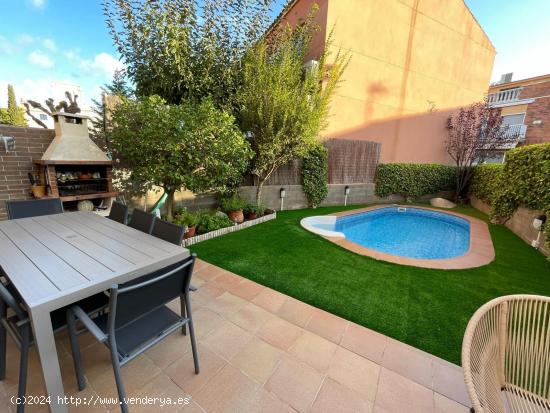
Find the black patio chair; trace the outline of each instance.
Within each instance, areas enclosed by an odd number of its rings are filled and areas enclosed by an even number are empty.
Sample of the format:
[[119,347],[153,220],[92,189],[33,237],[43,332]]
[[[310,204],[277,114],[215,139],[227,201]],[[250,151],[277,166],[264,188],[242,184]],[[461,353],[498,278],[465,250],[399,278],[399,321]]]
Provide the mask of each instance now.
[[[4,380],[6,375],[6,339],[8,334],[12,338],[20,351],[19,370],[18,396],[21,401],[25,399],[28,371],[28,361],[29,349],[34,345],[34,341],[31,326],[31,320],[17,292],[10,283],[0,283],[0,380]],[[109,299],[103,292],[78,302],[79,308],[91,317],[100,313],[107,307]],[[66,328],[66,315],[68,307],[51,312],[52,326],[55,334]],[[23,413],[25,409],[25,403],[19,403],[17,406],[17,413]],[[10,308],[12,314],[8,315],[7,308]]]
[[15,219],[47,215],[60,214],[64,212],[62,203],[60,198],[50,198],[48,199],[15,200],[6,201],[6,206],[8,219]]
[[[77,378],[77,383],[80,390],[85,388],[84,372],[82,367],[80,351],[75,333],[77,320],[81,321],[97,340],[103,343],[109,348],[122,412],[127,413],[126,394],[121,373],[121,367],[147,350],[183,326],[189,326],[195,373],[199,375],[199,363],[194,332],[191,307],[189,296],[189,286],[196,255],[193,255],[187,259],[123,285],[113,285],[110,291],[109,311],[92,320],[79,305],[71,306],[66,313],[71,347]],[[172,311],[166,304],[183,295],[187,316],[179,315]]]
[[123,224],[126,225],[128,220],[128,206],[118,202],[114,201],[111,206],[111,208],[109,214],[107,218]]
[[183,240],[185,229],[181,226],[160,219],[156,219],[153,226],[152,235],[159,238],[176,245],[181,245]]
[[152,214],[142,211],[138,209],[134,209],[128,226],[149,234],[151,234],[156,217]]

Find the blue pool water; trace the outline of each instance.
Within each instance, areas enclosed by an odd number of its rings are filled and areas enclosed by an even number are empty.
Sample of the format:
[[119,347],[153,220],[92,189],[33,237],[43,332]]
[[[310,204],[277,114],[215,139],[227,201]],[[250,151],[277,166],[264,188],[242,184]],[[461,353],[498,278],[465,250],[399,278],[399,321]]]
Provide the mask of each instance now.
[[334,230],[345,234],[346,239],[369,248],[393,255],[423,259],[439,259],[450,258],[464,255],[469,248],[470,225],[467,220],[448,214],[415,208],[404,208],[392,207],[388,207],[372,211],[338,218]]

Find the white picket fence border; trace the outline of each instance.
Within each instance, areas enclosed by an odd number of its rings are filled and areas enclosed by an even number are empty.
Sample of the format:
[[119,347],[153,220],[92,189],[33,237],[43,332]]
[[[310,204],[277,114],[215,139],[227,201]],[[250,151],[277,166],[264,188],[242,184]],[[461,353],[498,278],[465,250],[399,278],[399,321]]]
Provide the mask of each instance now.
[[233,226],[209,232],[205,234],[199,235],[183,240],[183,246],[186,247],[196,244],[203,241],[211,239],[230,233],[272,220],[276,218],[276,212],[272,213],[253,220],[246,221],[240,224],[236,224]]

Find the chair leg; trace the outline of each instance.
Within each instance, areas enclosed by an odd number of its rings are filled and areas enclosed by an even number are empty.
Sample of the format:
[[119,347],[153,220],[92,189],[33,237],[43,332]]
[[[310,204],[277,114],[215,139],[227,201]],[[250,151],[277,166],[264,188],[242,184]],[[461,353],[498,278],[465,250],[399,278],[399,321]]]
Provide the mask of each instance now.
[[75,317],[73,312],[70,308],[66,313],[67,321],[68,331],[70,342],[71,350],[73,361],[77,382],[78,387],[80,391],[84,390],[86,387],[86,381],[84,376],[82,364],[81,359],[80,350],[78,342]]
[[198,355],[194,329],[192,316],[191,303],[187,293],[185,296],[185,304],[188,321],[192,350],[193,358],[194,362],[195,372],[197,375],[200,372]]
[[129,413],[127,402],[126,404],[126,395],[121,373],[121,369],[120,362],[118,357],[116,343],[110,341],[110,349],[111,357],[115,379],[116,384],[119,398],[119,402],[121,409],[121,413]]
[[[6,363],[7,353],[6,340],[7,334],[5,327],[0,323],[0,381],[5,379],[6,371]],[[0,319],[5,319],[7,314],[6,306],[4,302],[0,302]]]
[[28,369],[28,359],[30,343],[30,325],[27,323],[21,327],[21,350],[20,359],[19,374],[18,393],[18,397],[20,401],[17,405],[16,413],[24,413],[25,407],[25,403],[24,403],[26,392]]
[[[187,313],[186,310],[186,303],[185,305],[186,300],[184,295],[181,295],[180,298],[180,304],[181,310],[180,310],[182,319],[183,318],[185,318]],[[187,335],[187,328],[185,323],[182,327],[182,331],[183,335]]]

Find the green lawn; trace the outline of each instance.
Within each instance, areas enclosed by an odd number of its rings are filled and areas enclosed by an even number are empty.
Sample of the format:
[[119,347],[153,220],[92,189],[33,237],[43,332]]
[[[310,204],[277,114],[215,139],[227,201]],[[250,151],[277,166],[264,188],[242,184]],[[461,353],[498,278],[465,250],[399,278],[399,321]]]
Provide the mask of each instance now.
[[[200,258],[291,296],[455,363],[459,364],[462,339],[467,322],[475,310],[485,302],[497,296],[519,293],[550,295],[550,265],[544,257],[503,226],[489,225],[496,252],[496,260],[487,266],[468,270],[432,270],[392,264],[357,255],[301,228],[298,222],[305,216],[326,214],[356,207],[332,207],[280,212],[275,220],[195,245],[191,248]],[[485,215],[470,207],[458,207],[455,211],[486,219]]]

